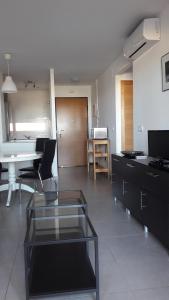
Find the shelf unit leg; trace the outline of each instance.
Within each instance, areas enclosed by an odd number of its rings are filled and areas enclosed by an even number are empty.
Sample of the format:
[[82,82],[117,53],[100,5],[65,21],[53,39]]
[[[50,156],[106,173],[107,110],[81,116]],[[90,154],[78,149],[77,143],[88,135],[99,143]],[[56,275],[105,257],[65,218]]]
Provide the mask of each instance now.
[[93,168],[94,176],[94,180],[96,180],[96,162],[95,151],[96,151],[95,147],[95,143],[93,141]]
[[87,140],[87,164],[88,174],[90,170],[89,161],[89,142]]
[[98,239],[96,239],[94,243],[95,247],[95,268],[96,284],[96,300],[100,300],[99,291],[99,261],[98,246]]
[[110,170],[110,159],[109,146],[109,142],[108,140],[107,147],[107,153],[108,155],[107,160],[108,174],[108,178],[109,180]]

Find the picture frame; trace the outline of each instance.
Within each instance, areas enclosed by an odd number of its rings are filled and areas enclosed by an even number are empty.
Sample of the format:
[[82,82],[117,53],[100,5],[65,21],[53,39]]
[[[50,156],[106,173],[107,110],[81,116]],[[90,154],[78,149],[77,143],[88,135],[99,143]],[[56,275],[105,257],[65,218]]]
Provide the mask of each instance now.
[[169,51],[168,53],[162,56],[161,60],[162,76],[162,91],[164,91],[169,90]]

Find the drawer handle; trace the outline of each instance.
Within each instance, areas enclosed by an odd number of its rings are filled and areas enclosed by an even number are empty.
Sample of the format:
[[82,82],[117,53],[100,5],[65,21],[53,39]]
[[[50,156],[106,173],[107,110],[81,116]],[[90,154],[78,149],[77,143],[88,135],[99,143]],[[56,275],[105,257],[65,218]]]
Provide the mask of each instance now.
[[135,168],[135,166],[129,163],[128,163],[125,165],[131,168]]
[[113,158],[114,161],[119,162],[119,160],[115,158]]
[[160,177],[158,176],[160,175],[150,172],[145,173],[149,176],[153,177],[154,178]]
[[144,202],[144,199],[142,198],[146,197],[146,193],[145,193],[141,191],[140,194],[140,209],[142,210],[146,208],[147,208],[147,206]]

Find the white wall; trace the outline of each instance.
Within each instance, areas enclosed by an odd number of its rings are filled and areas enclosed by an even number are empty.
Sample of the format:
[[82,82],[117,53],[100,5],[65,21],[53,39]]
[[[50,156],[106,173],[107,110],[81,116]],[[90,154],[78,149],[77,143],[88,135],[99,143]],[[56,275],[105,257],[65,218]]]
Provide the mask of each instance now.
[[97,127],[98,123],[98,103],[97,88],[97,82],[94,82],[91,87],[91,105],[92,121],[92,128],[95,127]]
[[116,75],[120,73],[124,72],[130,67],[130,63],[125,59],[123,55],[120,55],[118,59],[98,78],[98,98],[99,120],[99,127],[108,127],[109,135],[110,140],[111,152],[116,152]]
[[[7,152],[5,153],[12,151],[15,153],[16,153],[22,149],[22,151],[31,151],[34,149],[35,143],[36,142],[32,141],[26,142],[28,141],[22,142],[8,142],[4,141],[4,132],[5,128],[4,119],[3,102],[3,95],[4,94],[0,93],[0,151]],[[0,87],[2,83],[1,79],[1,75],[0,77]]]
[[[169,4],[161,16],[161,41],[157,44],[151,49],[138,59],[134,62],[133,69],[134,91],[134,141],[135,149],[147,151],[147,130],[152,129],[169,129],[169,91],[162,92],[161,64],[161,57],[169,51]],[[137,128],[143,125],[143,132],[139,132]]]
[[[169,91],[162,92],[161,65],[161,56],[169,52],[169,4],[161,14],[161,41],[134,62],[133,67],[133,87],[134,123],[134,149],[139,150],[144,150],[147,154],[147,129],[169,129]],[[111,152],[115,152],[120,150],[120,145],[118,141],[119,137],[120,120],[116,111],[116,97],[118,97],[118,93],[116,89],[117,80],[116,76],[126,71],[130,67],[130,63],[121,54],[117,59],[98,79],[98,95],[99,117],[99,127],[103,126],[108,127],[111,144]],[[143,133],[139,130],[143,128]]]
[[[4,139],[6,139],[5,123],[4,112],[4,99],[3,92],[2,94],[0,90],[0,145],[1,143]],[[2,86],[3,78],[2,74],[0,72],[0,86]]]

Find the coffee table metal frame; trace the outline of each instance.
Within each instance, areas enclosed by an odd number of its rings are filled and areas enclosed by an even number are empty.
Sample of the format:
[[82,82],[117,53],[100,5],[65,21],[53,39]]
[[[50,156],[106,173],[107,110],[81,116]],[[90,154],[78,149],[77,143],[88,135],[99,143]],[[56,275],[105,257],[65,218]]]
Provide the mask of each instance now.
[[[38,240],[30,240],[29,236],[31,224],[31,222],[42,221],[46,218],[38,219],[34,218],[34,210],[30,207],[30,203],[28,204],[27,215],[28,220],[27,225],[27,230],[24,245],[25,272],[26,296],[26,300],[34,298],[61,295],[68,295],[73,294],[95,292],[96,294],[96,300],[99,300],[99,268],[98,245],[98,238],[93,226],[87,214],[86,215],[87,204],[84,200],[84,205],[78,206],[80,215],[74,216],[54,216],[46,219],[52,219],[58,221],[58,219],[76,217],[74,218],[84,219],[86,223],[86,228],[88,227],[93,235],[87,236],[72,237],[60,240],[59,239],[47,240],[43,241],[43,238]],[[33,267],[34,263],[33,256],[34,251],[36,251],[37,247],[54,247],[60,244],[64,250],[64,245],[69,245],[71,247],[80,245],[84,245],[86,249],[86,253],[88,253],[84,255],[84,260],[86,260],[86,256],[89,263],[89,272],[94,274],[95,285],[91,287],[85,286],[79,290],[70,290],[68,291],[65,286],[65,291],[57,291],[57,288],[53,291],[49,293],[30,294],[30,277],[32,277]],[[93,269],[88,252],[89,246],[89,242],[93,242],[94,248],[94,269]],[[60,205],[56,207],[59,209],[64,206]],[[80,227],[81,222],[79,222]],[[49,250],[52,248],[48,248]],[[73,269],[72,272],[73,275]]]

